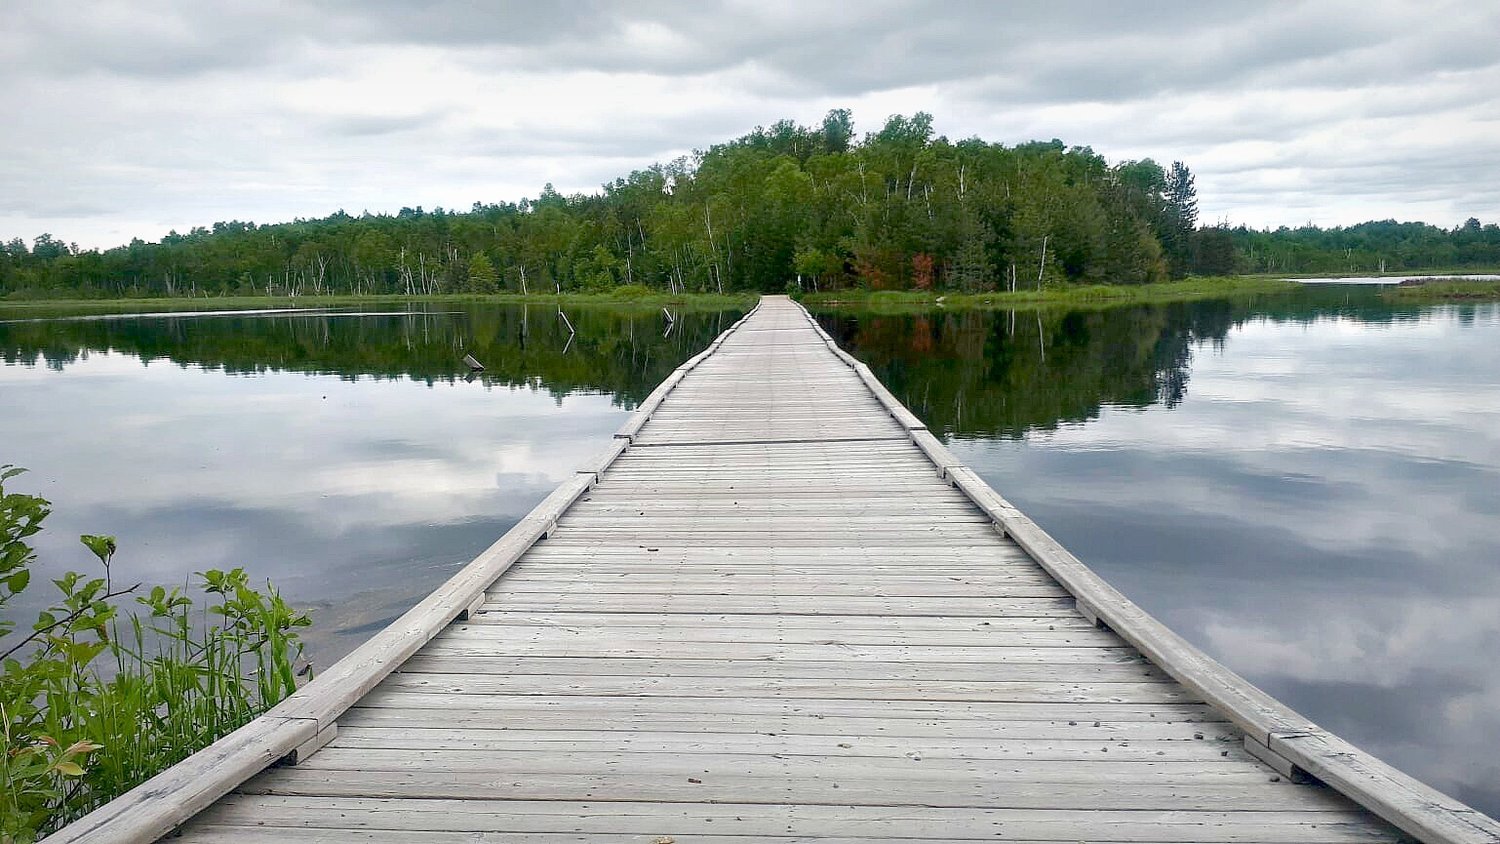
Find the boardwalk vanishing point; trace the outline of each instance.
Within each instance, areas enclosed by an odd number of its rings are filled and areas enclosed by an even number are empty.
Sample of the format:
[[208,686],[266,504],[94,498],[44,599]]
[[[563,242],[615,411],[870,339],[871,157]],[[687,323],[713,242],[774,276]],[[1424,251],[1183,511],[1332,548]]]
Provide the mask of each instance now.
[[1500,842],[1500,823],[1400,773],[1317,727],[1204,655],[1111,588],[959,462],[859,363],[843,352],[793,300],[771,297],[670,376],[637,410],[604,455],[563,484],[503,538],[397,621],[261,718],[52,836],[49,841],[146,843],[175,832],[178,842],[412,842],[666,842],[716,844],[993,841],[1054,842]]

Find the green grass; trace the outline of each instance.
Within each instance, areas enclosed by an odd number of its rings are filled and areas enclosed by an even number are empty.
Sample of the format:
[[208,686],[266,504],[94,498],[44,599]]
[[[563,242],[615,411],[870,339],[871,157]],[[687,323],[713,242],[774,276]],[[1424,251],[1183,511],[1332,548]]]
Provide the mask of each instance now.
[[1383,272],[1372,270],[1339,271],[1283,273],[1277,277],[1297,279],[1309,279],[1355,277],[1384,278],[1399,279],[1420,276],[1424,277],[1441,278],[1460,276],[1500,274],[1500,268],[1470,267],[1442,267],[1433,268],[1390,270]]
[[803,303],[824,307],[853,307],[880,311],[929,310],[934,307],[965,309],[1029,309],[1055,307],[1102,307],[1120,304],[1153,304],[1212,298],[1290,293],[1300,288],[1299,284],[1281,279],[1258,276],[1198,277],[1156,284],[1138,285],[1093,285],[1059,286],[1037,289],[968,294],[933,291],[881,291],[851,290],[811,294],[802,297]]
[[1500,281],[1488,280],[1439,279],[1424,283],[1392,286],[1381,291],[1381,296],[1388,301],[1413,304],[1451,302],[1500,302]]
[[712,310],[747,307],[757,301],[756,293],[668,295],[637,286],[619,288],[606,293],[522,294],[444,294],[429,296],[380,295],[268,296],[89,299],[0,299],[0,316],[15,318],[61,315],[265,309],[280,308],[316,308],[424,303],[437,304],[532,304],[589,307],[596,306],[635,308],[652,311],[665,306],[690,310]]

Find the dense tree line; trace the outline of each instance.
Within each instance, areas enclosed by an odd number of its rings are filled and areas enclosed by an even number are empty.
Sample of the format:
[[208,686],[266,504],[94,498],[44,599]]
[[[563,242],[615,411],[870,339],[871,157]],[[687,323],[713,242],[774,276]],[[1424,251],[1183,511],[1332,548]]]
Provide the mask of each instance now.
[[1199,230],[1193,262],[1205,272],[1222,274],[1232,272],[1275,273],[1324,273],[1353,274],[1474,268],[1491,269],[1500,267],[1500,224],[1483,224],[1472,216],[1463,225],[1451,230],[1419,222],[1373,221],[1347,227],[1321,228],[1309,226],[1271,230],[1219,227]]
[[474,206],[468,212],[403,208],[397,215],[346,215],[268,225],[232,221],[107,250],[80,250],[50,235],[0,244],[0,294],[115,296],[386,294],[593,291],[629,284],[668,292],[841,287],[978,291],[1076,282],[1134,284],[1197,273],[1358,271],[1500,264],[1500,230],[1473,222],[1453,232],[1419,224],[1370,223],[1345,229],[1256,230],[1198,226],[1193,175],[1180,161],[1165,168],[1148,159],[1111,165],[1087,147],[1068,147],[1056,140],[1015,146],[935,136],[930,115],[892,116],[880,130],[857,140],[848,110],[833,110],[814,128],[783,121],[686,158],[632,173],[591,194],[563,196],[548,185],[535,200]]
[[345,215],[273,225],[231,222],[103,251],[79,250],[47,234],[28,246],[14,239],[0,251],[0,291],[64,292],[106,296],[145,295],[575,291],[634,284],[666,291],[737,290],[780,291],[800,277],[805,288],[858,284],[875,288],[990,289],[1076,281],[1142,283],[1186,271],[1194,221],[1192,176],[1182,164],[1165,169],[1148,160],[1111,165],[1090,149],[1043,141],[1015,147],[935,136],[930,115],[894,116],[878,131],[856,140],[849,111],[834,110],[815,128],[784,121],[687,158],[632,173],[589,195],[562,196],[548,185],[536,199],[474,207],[466,212],[406,209],[395,215]]

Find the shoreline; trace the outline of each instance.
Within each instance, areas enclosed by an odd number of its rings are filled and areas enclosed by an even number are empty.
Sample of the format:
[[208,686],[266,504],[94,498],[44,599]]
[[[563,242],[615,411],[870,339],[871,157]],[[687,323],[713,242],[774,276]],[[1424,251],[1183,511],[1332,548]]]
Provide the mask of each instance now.
[[113,312],[148,314],[157,311],[168,313],[255,310],[311,310],[358,305],[427,304],[472,304],[476,303],[593,306],[655,310],[666,306],[687,307],[695,310],[749,308],[759,294],[681,294],[615,295],[610,293],[518,294],[474,294],[464,293],[406,296],[398,294],[360,295],[355,294],[278,296],[113,298],[105,299],[0,299],[0,317],[30,316],[42,311],[79,314]]
[[1301,284],[1283,279],[1258,276],[1198,277],[1177,281],[1138,285],[1058,286],[1039,290],[996,291],[980,293],[947,293],[935,291],[873,291],[853,289],[827,293],[808,293],[799,298],[805,304],[825,309],[852,306],[894,310],[919,308],[996,309],[1034,309],[1054,307],[1105,307],[1124,304],[1155,304],[1218,298],[1287,294],[1302,288]]
[[[267,310],[310,310],[355,306],[429,304],[488,304],[626,308],[653,311],[666,307],[694,310],[748,309],[759,293],[598,293],[524,294],[508,293],[487,294],[460,293],[406,296],[398,294],[353,294],[282,296],[240,296],[83,299],[0,299],[0,320],[50,315],[133,314]],[[1154,284],[1057,286],[1042,289],[969,293],[934,291],[874,291],[857,287],[825,292],[805,292],[794,296],[809,307],[831,310],[853,308],[892,312],[940,309],[993,309],[1098,308],[1134,304],[1165,304],[1215,298],[1239,298],[1292,293],[1307,286],[1305,282],[1282,276],[1231,276],[1227,277],[1196,277]],[[1439,275],[1430,281],[1379,286],[1379,296],[1390,301],[1403,303],[1482,302],[1500,301],[1500,280],[1465,280]]]

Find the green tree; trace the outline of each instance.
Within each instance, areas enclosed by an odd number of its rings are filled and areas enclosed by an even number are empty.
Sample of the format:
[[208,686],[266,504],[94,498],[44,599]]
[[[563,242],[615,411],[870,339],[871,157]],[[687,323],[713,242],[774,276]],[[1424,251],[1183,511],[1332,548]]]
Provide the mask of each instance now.
[[1164,184],[1165,204],[1165,221],[1163,242],[1174,277],[1184,275],[1189,271],[1192,245],[1191,241],[1197,219],[1197,200],[1193,174],[1181,161],[1174,161],[1166,175]]
[[476,252],[471,256],[468,266],[467,287],[471,292],[482,293],[492,293],[498,291],[498,274],[493,264],[483,252]]

